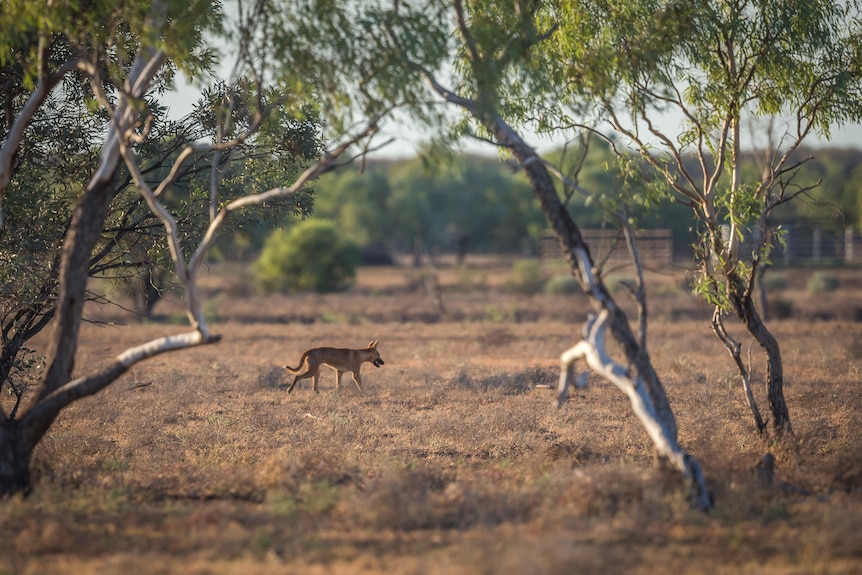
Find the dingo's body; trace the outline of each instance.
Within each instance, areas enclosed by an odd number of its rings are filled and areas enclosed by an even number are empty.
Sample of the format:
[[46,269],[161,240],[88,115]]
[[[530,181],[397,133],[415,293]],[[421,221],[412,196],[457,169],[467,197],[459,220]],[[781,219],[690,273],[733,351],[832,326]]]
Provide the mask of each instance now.
[[377,367],[385,364],[377,350],[377,340],[373,340],[365,349],[354,349],[323,347],[309,349],[302,354],[298,367],[294,368],[284,365],[286,370],[295,376],[288,388],[288,394],[292,391],[298,381],[303,379],[312,378],[314,392],[318,393],[318,383],[320,375],[320,366],[324,364],[329,366],[336,370],[336,389],[340,388],[342,375],[346,372],[351,372],[354,382],[359,390],[362,391],[360,369],[362,363],[368,362]]

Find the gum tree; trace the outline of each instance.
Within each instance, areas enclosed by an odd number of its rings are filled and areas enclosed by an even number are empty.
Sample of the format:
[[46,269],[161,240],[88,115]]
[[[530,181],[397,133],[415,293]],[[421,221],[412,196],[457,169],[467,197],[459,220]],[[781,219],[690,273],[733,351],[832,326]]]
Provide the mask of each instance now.
[[[556,168],[547,164],[515,127],[525,123],[519,98],[529,91],[529,87],[545,81],[541,75],[534,75],[523,65],[532,50],[555,34],[557,25],[541,2],[522,0],[515,2],[466,2],[452,0],[451,8],[457,31],[458,89],[449,89],[430,71],[407,61],[431,89],[448,104],[458,108],[465,113],[463,129],[491,142],[507,153],[519,169],[523,170],[569,265],[570,271],[591,298],[595,309],[583,329],[583,339],[561,355],[561,370],[557,401],[559,406],[567,396],[570,385],[584,385],[584,376],[576,378],[575,361],[582,360],[596,373],[623,391],[629,399],[633,411],[654,443],[658,460],[681,473],[688,489],[691,504],[702,511],[713,505],[699,463],[678,444],[675,419],[659,376],[653,368],[647,346],[647,304],[636,247],[630,227],[623,223],[639,280],[635,296],[641,313],[636,335],[625,313],[610,294],[575,221],[555,185]],[[607,352],[606,337],[614,338],[627,364],[623,366]]]
[[[16,401],[7,410],[13,419],[32,382],[33,366],[39,359],[27,346],[30,340],[44,329],[53,317],[62,241],[77,196],[98,161],[97,148],[108,126],[106,115],[88,111],[83,83],[66,82],[62,91],[54,91],[34,117],[18,149],[13,177],[7,190],[4,214],[6,225],[0,239],[0,388],[5,387]],[[138,192],[127,170],[112,181],[111,202],[105,224],[89,261],[88,275],[109,281],[136,299],[137,311],[148,317],[164,290],[173,288],[169,254],[164,251],[163,229]],[[312,109],[284,113],[272,127],[278,138],[257,138],[232,155],[231,164],[223,166],[222,189],[232,197],[249,185],[282,178],[302,162],[316,159],[320,151],[319,124]],[[225,85],[218,85],[204,93],[192,113],[176,121],[168,118],[164,109],[150,97],[147,104],[152,113],[152,125],[147,143],[137,148],[137,156],[149,181],[162,177],[188,142],[212,139],[213,106],[225,98]],[[184,216],[177,222],[185,235],[198,233],[208,225],[208,210],[203,198],[212,156],[202,155],[186,163],[171,186],[171,203]],[[271,229],[277,217],[283,218],[287,209],[306,215],[312,198],[305,191],[267,210],[246,211],[232,222],[231,233],[240,225],[244,228]],[[103,304],[117,303],[95,292],[86,296]],[[0,126],[0,138],[4,137],[10,126]],[[14,65],[5,69],[14,74]],[[14,77],[20,81],[22,69]]]
[[[698,222],[696,293],[713,307],[712,329],[726,347],[739,370],[747,400],[759,432],[766,429],[750,387],[751,372],[741,356],[741,346],[723,325],[726,314],[734,314],[763,352],[772,429],[779,435],[791,432],[791,419],[783,393],[784,371],[780,347],[755,304],[756,277],[782,235],[769,224],[773,209],[810,189],[794,180],[803,162],[792,159],[803,142],[813,134],[828,136],[831,124],[862,119],[862,76],[859,2],[826,0],[779,2],[768,0],[694,1],[636,0],[559,0],[553,15],[559,26],[551,41],[543,44],[542,65],[553,65],[561,90],[552,90],[554,104],[540,111],[547,127],[576,126],[602,134],[615,133],[617,153],[639,152],[643,178],[654,182],[651,200],[671,199],[690,208]],[[758,179],[742,179],[743,124],[749,118],[780,118],[785,130],[770,148]],[[661,120],[669,114],[681,119],[677,128],[667,128]],[[587,103],[596,122],[588,125],[581,119]]]
[[[152,98],[180,70],[192,78],[205,78],[215,55],[208,43],[226,22],[218,2],[178,0],[132,1],[101,0],[80,5],[72,2],[45,6],[28,2],[6,2],[0,8],[0,67],[21,65],[21,82],[15,86],[17,99],[7,98],[7,129],[0,147],[0,199],[11,203],[18,188],[9,184],[17,177],[22,143],[50,96],[70,80],[83,83],[86,107],[108,119],[94,169],[82,175],[78,195],[67,199],[74,204],[57,261],[56,289],[46,364],[32,398],[15,418],[0,408],[0,496],[29,491],[32,452],[63,409],[79,399],[104,389],[135,364],[159,354],[217,342],[223,337],[210,331],[203,312],[203,297],[197,286],[197,274],[216,238],[233,215],[298,194],[305,184],[351,158],[348,153],[356,143],[365,142],[377,131],[377,119],[354,126],[289,180],[284,172],[251,171],[256,177],[241,182],[224,177],[232,161],[250,146],[284,138],[284,117],[303,101],[324,102],[321,93],[311,94],[309,80],[315,76],[315,63],[305,59],[295,60],[278,40],[290,36],[279,16],[291,7],[263,0],[235,6],[236,64],[221,96],[209,100],[210,139],[185,141],[167,168],[151,173],[144,152],[153,137],[154,121]],[[190,329],[185,333],[166,335],[127,349],[97,370],[75,369],[75,358],[91,263],[105,229],[119,179],[128,178],[159,224],[174,273],[184,290]],[[211,170],[201,197],[208,214],[201,233],[187,233],[167,196],[189,165],[206,157]],[[327,95],[338,101],[338,86],[328,86]],[[362,109],[369,114],[380,110],[369,106]],[[33,50],[21,52],[20,46],[33,46]],[[50,188],[43,195],[46,207]]]

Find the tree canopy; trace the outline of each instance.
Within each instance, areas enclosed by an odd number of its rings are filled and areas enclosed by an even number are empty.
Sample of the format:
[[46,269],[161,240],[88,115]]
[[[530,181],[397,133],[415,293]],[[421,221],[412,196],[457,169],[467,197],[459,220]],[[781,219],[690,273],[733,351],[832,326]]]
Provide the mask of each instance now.
[[[307,183],[335,167],[345,153],[377,131],[375,120],[352,129],[324,151],[318,113],[320,108],[301,69],[313,63],[293,61],[293,54],[278,51],[274,38],[290,35],[276,26],[283,7],[273,2],[240,3],[234,19],[225,19],[219,2],[156,2],[103,2],[49,6],[46,15],[31,3],[11,2],[0,6],[0,66],[7,88],[0,160],[0,200],[14,193],[15,224],[20,224],[34,206],[47,211],[31,215],[52,220],[41,239],[48,251],[47,275],[35,276],[38,310],[27,301],[4,301],[4,369],[11,370],[24,341],[52,320],[45,370],[22,413],[0,409],[0,495],[25,490],[30,486],[29,464],[33,450],[64,408],[77,400],[105,389],[133,364],[162,353],[220,341],[207,324],[196,276],[221,231],[228,230],[238,214],[272,220],[275,205],[308,212]],[[191,331],[157,338],[124,351],[105,365],[72,380],[79,332],[90,274],[136,265],[127,255],[150,265],[152,237],[160,238],[163,253],[184,293]],[[170,87],[178,69],[201,83],[212,70],[217,50],[210,44],[228,22],[236,28],[236,62],[230,80],[212,85],[190,119],[174,123],[166,121],[157,97]],[[17,230],[0,238],[8,243],[7,258],[20,257],[29,239]],[[73,154],[63,147],[65,130],[74,144]],[[60,108],[63,122],[51,121]],[[66,184],[62,174],[76,178]],[[334,88],[328,95],[338,101]]]
[[[831,124],[862,119],[862,67],[858,66],[862,43],[859,3],[824,0],[809,2],[775,2],[768,0],[661,2],[650,0],[625,0],[596,3],[577,0],[560,3],[558,32],[539,49],[547,52],[543,62],[558,62],[557,74],[569,80],[549,90],[581,118],[585,110],[593,114],[595,125],[569,115],[571,122],[594,132],[605,124],[642,155],[651,201],[669,198],[689,207],[698,223],[697,251],[701,274],[695,291],[714,307],[713,328],[737,362],[758,429],[764,428],[748,387],[749,374],[739,355],[739,345],[724,328],[722,315],[733,312],[765,352],[774,429],[780,432],[791,429],[782,391],[783,374],[780,349],[753,302],[753,290],[759,266],[767,260],[780,234],[771,224],[777,207],[814,188],[797,179],[802,162],[795,153],[811,133],[828,135]],[[789,118],[779,131],[768,131],[759,172],[743,180],[742,124],[746,117],[767,118],[776,116]],[[670,109],[683,117],[679,132],[671,133],[659,127],[656,118]],[[740,243],[745,233],[757,238],[749,253],[744,253]]]

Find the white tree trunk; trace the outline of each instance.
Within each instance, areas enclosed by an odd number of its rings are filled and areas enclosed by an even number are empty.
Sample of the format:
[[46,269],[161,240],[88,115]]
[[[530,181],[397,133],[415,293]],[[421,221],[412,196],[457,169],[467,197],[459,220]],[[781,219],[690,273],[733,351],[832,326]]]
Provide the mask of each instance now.
[[[670,412],[655,405],[640,376],[632,376],[627,369],[615,362],[606,352],[606,335],[611,316],[607,308],[603,308],[598,315],[591,314],[584,328],[584,338],[561,355],[561,371],[557,394],[557,406],[562,405],[568,395],[570,386],[584,387],[586,383],[586,373],[576,378],[574,366],[577,361],[583,359],[593,371],[615,385],[628,396],[633,411],[652,440],[659,456],[667,461],[685,477],[692,505],[705,511],[712,507],[712,502],[700,464],[684,451],[677,442],[675,422],[662,414]],[[575,250],[580,262],[583,279],[590,291],[597,290],[596,280],[591,269],[588,254],[583,250]]]

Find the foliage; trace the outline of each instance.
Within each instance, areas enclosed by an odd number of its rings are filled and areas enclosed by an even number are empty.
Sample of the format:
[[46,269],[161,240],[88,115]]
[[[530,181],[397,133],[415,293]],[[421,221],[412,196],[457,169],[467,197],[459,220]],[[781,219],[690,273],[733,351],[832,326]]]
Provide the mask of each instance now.
[[531,199],[523,180],[508,173],[505,167],[492,159],[473,156],[462,156],[454,162],[431,171],[424,168],[421,159],[371,164],[363,176],[349,171],[332,175],[319,182],[314,212],[321,217],[334,219],[346,235],[364,247],[384,246],[389,252],[410,252],[417,243],[430,252],[469,253],[516,253],[531,242],[531,228],[541,225],[542,219],[536,202]]
[[508,284],[509,288],[521,294],[528,295],[533,295],[541,292],[546,282],[544,274],[539,261],[535,259],[525,259],[516,261],[512,267],[512,274]]
[[391,242],[395,224],[395,216],[390,208],[389,203],[392,193],[389,178],[389,164],[372,164],[361,174],[351,170],[346,170],[327,175],[319,181],[316,190],[314,205],[314,212],[317,217],[334,220],[344,237],[365,248],[383,247],[390,250],[394,247]]
[[579,293],[583,291],[577,281],[570,274],[555,275],[548,279],[544,287],[545,293],[553,295],[567,295]]
[[[398,106],[407,110],[415,121],[439,124],[444,118],[438,107],[431,105],[422,86],[413,81],[413,70],[403,64],[406,58],[416,59],[433,69],[439,67],[449,56],[449,34],[446,26],[445,3],[437,1],[424,1],[421,10],[409,9],[390,11],[391,3],[381,0],[365,0],[361,2],[306,0],[279,0],[270,18],[279,32],[269,38],[276,53],[292,54],[293,66],[284,72],[292,82],[309,86],[336,134],[348,130],[352,123],[367,118],[378,118]],[[397,42],[385,37],[386,31],[378,26],[382,23],[390,30],[404,31]]]
[[806,283],[807,291],[813,294],[820,294],[836,291],[840,285],[840,280],[838,277],[817,271],[811,276]]
[[259,286],[266,292],[296,293],[314,291],[321,293],[344,291],[353,284],[360,255],[358,246],[341,235],[335,223],[329,220],[311,219],[297,224],[289,230],[276,230],[266,240],[263,250],[254,265],[256,280]]
[[[245,81],[235,86],[220,83],[203,92],[202,98],[187,121],[209,126],[208,135],[212,137],[220,108],[229,102],[234,115],[240,117],[231,122],[235,132],[223,133],[221,137],[234,137],[242,130],[247,130],[254,119],[251,115],[255,105],[262,105],[274,109],[263,121],[259,130],[240,147],[232,152],[223,169],[220,182],[220,197],[222,206],[243,196],[250,190],[264,190],[276,188],[286,180],[294,179],[313,160],[323,152],[322,125],[319,110],[312,105],[299,99],[297,94],[273,88],[257,95],[253,87]],[[251,206],[241,214],[229,221],[224,230],[224,239],[214,247],[214,258],[245,259],[258,252],[271,231],[284,223],[286,216],[309,216],[314,202],[314,187],[306,186],[288,198],[275,198],[259,206]],[[207,205],[208,181],[200,178],[188,186],[188,200],[196,214],[207,215],[201,208]],[[212,164],[204,159],[202,166],[208,168]]]

